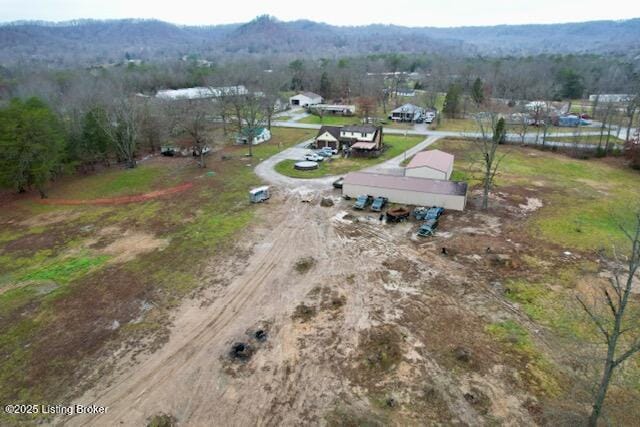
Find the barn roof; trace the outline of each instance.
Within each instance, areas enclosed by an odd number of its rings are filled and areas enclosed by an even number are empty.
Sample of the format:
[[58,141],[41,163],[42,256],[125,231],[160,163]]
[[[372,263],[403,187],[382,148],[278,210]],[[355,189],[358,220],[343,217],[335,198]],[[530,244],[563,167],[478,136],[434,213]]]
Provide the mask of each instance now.
[[428,167],[439,171],[448,172],[453,165],[454,159],[454,155],[435,149],[437,150],[432,150],[419,152],[414,156],[406,167],[409,169],[411,168]]
[[448,195],[464,196],[467,192],[467,183],[444,180],[437,180],[422,178],[360,172],[353,172],[347,174],[344,178],[343,185],[358,185],[381,188],[407,191]]

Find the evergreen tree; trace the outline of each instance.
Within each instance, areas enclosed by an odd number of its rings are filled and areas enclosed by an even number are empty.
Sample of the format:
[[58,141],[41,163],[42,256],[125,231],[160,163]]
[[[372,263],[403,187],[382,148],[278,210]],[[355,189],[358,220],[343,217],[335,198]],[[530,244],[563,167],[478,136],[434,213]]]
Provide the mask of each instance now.
[[0,158],[0,185],[13,188],[21,193],[34,186],[40,193],[41,197],[46,198],[45,187],[56,173],[61,171],[66,141],[62,127],[56,116],[49,107],[37,98],[31,98],[25,101],[17,99],[12,100],[7,108],[0,110],[0,147],[3,154]]
[[484,101],[484,86],[482,81],[480,78],[476,78],[476,79],[473,84],[472,89],[472,98],[474,102],[475,102],[477,106],[481,105]]
[[455,84],[451,84],[448,89],[445,99],[444,103],[443,110],[447,117],[454,118],[458,114],[460,105],[460,100],[461,90],[459,86]]
[[582,77],[577,72],[570,68],[566,68],[559,73],[557,80],[560,84],[560,90],[559,94],[561,98],[578,99],[582,97],[585,89]]
[[331,84],[327,73],[326,71],[322,73],[320,81],[320,89],[319,87],[320,95],[324,98],[330,98],[331,92]]

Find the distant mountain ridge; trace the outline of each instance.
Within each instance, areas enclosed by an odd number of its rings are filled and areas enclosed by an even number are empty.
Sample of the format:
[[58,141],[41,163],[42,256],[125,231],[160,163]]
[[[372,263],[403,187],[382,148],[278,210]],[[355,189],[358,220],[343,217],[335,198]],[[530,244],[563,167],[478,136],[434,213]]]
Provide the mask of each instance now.
[[460,55],[525,55],[545,53],[613,53],[635,56],[640,55],[640,18],[621,21],[597,21],[561,24],[504,25],[487,27],[466,27],[448,28],[422,27],[418,28],[376,24],[356,27],[341,27],[305,20],[283,22],[269,16],[261,16],[248,23],[206,26],[182,26],[156,20],[127,19],[102,21],[92,20],[78,20],[58,23],[42,22],[13,22],[0,25],[0,63],[7,64],[22,62],[43,62],[61,65],[74,62],[101,63],[131,57],[143,59],[176,58],[190,54],[212,57],[223,55],[253,55],[332,56],[394,52],[415,53],[438,53]]

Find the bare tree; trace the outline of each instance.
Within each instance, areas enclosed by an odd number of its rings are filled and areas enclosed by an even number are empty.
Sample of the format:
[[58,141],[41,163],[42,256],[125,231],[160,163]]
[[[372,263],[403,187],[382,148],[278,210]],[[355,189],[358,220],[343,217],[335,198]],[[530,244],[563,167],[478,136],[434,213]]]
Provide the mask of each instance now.
[[128,168],[136,168],[136,160],[135,156],[137,151],[138,127],[140,119],[140,107],[135,99],[124,97],[117,100],[107,108],[107,121],[96,120],[102,127],[104,131],[108,136],[119,158],[126,162]]
[[237,96],[234,100],[234,106],[236,113],[238,124],[239,134],[247,138],[247,143],[249,147],[249,156],[253,156],[253,142],[260,128],[265,126],[266,118],[264,110],[264,102],[261,96],[254,93],[250,93],[242,96]]
[[186,99],[184,100],[172,101],[167,107],[171,110],[173,119],[172,128],[181,133],[186,133],[190,137],[192,144],[192,151],[194,155],[198,160],[198,166],[201,168],[206,168],[205,155],[210,148],[208,138],[206,131],[206,123],[213,109],[213,104],[211,100],[207,99]]
[[359,97],[356,101],[356,105],[358,109],[358,114],[361,118],[363,123],[368,122],[375,114],[376,106],[376,102],[374,98],[370,97],[366,97],[362,96],[364,97]]
[[507,154],[498,155],[497,151],[498,147],[504,140],[506,135],[505,122],[503,118],[498,118],[498,115],[494,113],[489,113],[487,118],[487,113],[483,114],[478,114],[475,118],[480,130],[480,137],[473,139],[480,152],[483,174],[483,192],[482,209],[488,209],[488,205],[489,195],[494,183],[495,176],[501,162]]
[[640,105],[640,95],[636,95],[635,97],[628,101],[625,111],[628,121],[627,125],[625,141],[630,140],[632,135],[631,130],[633,123],[634,117]]
[[[610,285],[604,286],[600,289],[604,309],[599,310],[596,302],[589,304],[582,298],[578,297],[578,301],[597,328],[601,335],[607,350],[601,379],[598,386],[588,423],[589,427],[595,427],[601,414],[609,386],[615,371],[622,363],[640,351],[640,334],[638,334],[638,318],[631,318],[631,313],[637,314],[640,305],[631,296],[637,271],[640,266],[640,210],[636,210],[634,221],[634,229],[630,230],[624,227],[620,226],[630,245],[630,254],[622,259],[617,254],[614,247],[614,255],[615,265]],[[632,332],[636,332],[634,336],[630,336]]]
[[515,132],[520,138],[521,145],[525,145],[527,133],[529,129],[530,121],[531,120],[527,110],[523,109],[520,113],[516,115],[515,126]]

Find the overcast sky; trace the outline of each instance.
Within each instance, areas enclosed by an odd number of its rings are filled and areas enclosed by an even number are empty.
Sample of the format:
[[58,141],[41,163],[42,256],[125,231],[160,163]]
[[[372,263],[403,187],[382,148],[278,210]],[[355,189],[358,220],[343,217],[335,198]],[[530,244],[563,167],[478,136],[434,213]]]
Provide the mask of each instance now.
[[514,0],[510,1],[490,0],[373,0],[363,1],[327,0],[313,1],[291,0],[210,0],[206,1],[184,0],[175,1],[153,0],[0,0],[0,21],[31,20],[63,21],[82,18],[104,19],[127,18],[153,18],[180,24],[216,24],[246,22],[261,14],[269,14],[286,21],[304,18],[336,25],[364,25],[372,23],[380,23],[410,26],[450,26],[570,22],[607,19],[626,19],[640,16],[635,0],[539,0],[533,1]]

